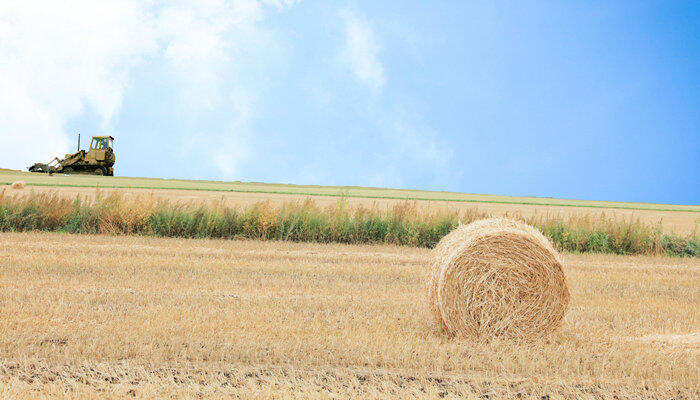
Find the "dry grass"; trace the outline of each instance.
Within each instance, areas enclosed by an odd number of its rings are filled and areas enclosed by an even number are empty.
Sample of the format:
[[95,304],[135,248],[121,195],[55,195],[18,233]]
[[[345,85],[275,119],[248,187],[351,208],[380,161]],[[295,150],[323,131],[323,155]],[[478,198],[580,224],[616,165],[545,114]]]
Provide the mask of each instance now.
[[439,327],[454,336],[472,337],[477,340],[488,341],[498,336],[530,342],[552,334],[560,326],[569,304],[570,294],[559,255],[549,240],[538,230],[519,221],[505,218],[493,218],[480,220],[458,227],[440,241],[434,250],[427,283],[427,301]]
[[26,185],[27,184],[23,181],[16,181],[12,183],[11,188],[14,189],[24,189]]
[[[80,197],[70,199],[56,193],[37,193],[33,191],[13,195],[4,188],[0,190],[0,231],[20,232],[37,230],[76,233],[138,234],[187,238],[213,238],[279,240],[331,243],[368,244],[391,244],[426,247],[433,247],[460,223],[464,224],[490,217],[473,208],[461,212],[425,207],[416,201],[396,202],[391,209],[351,207],[343,198],[323,209],[309,198],[301,202],[291,202],[275,208],[269,200],[243,208],[230,208],[219,203],[185,205],[151,196],[130,196],[124,193],[112,193],[106,196],[97,191],[94,198],[87,201]],[[700,238],[697,234],[684,237],[664,234],[658,226],[645,225],[637,219],[622,219],[608,218],[604,215],[562,218],[540,217],[527,218],[517,215],[513,217],[537,228],[554,243],[557,249],[564,251],[626,254],[665,255],[700,257]]]
[[430,250],[388,246],[359,246],[277,242],[165,239],[148,237],[75,235],[40,233],[0,233],[0,398],[122,398],[130,395],[136,398],[229,398],[236,395],[245,398],[480,398],[538,397],[563,398],[698,398],[700,381],[698,369],[699,344],[646,340],[652,335],[693,335],[700,331],[700,266],[697,259],[587,255],[563,255],[571,292],[571,305],[560,331],[548,341],[527,345],[496,341],[487,344],[449,339],[429,323],[422,289]]
[[[524,204],[474,203],[464,202],[436,201],[422,201],[417,203],[419,209],[434,212],[473,212],[498,216],[519,216],[526,219],[553,219],[598,218],[602,215],[606,218],[620,220],[637,220],[646,225],[660,226],[665,233],[675,233],[683,236],[699,232],[700,222],[700,213],[689,211],[672,211],[628,209],[614,209]],[[265,193],[254,193],[159,189],[155,190],[134,188],[120,189],[100,188],[101,195],[108,195],[115,193],[128,197],[142,198],[149,197],[159,200],[195,205],[215,204],[227,207],[249,207],[261,202],[268,202],[276,208],[290,202],[300,202],[310,197],[319,207],[329,207],[337,204],[338,199],[334,197]],[[78,196],[87,199],[94,199],[96,192],[95,187],[51,187],[31,186],[32,191],[43,194],[57,194],[71,200]],[[403,202],[403,200],[374,198],[346,198],[348,206],[355,208],[359,207],[383,209],[387,210]]]
[[685,236],[697,232],[700,225],[700,205],[677,205],[560,199],[531,197],[518,197],[461,193],[357,187],[341,187],[210,181],[78,175],[67,176],[42,174],[5,170],[0,170],[0,182],[9,183],[21,179],[32,185],[32,189],[41,192],[57,190],[71,199],[79,194],[83,197],[94,196],[96,186],[107,192],[118,191],[124,193],[141,195],[153,193],[160,199],[179,202],[198,203],[216,202],[231,207],[249,206],[262,201],[269,201],[278,206],[286,202],[302,200],[309,196],[322,207],[335,204],[338,195],[344,195],[352,207],[376,207],[389,209],[407,198],[421,200],[421,204],[434,210],[441,207],[446,212],[463,211],[477,207],[478,212],[495,216],[518,215],[526,219],[537,218],[563,218],[599,216],[602,212],[609,218],[639,219],[643,223],[649,225],[660,225],[664,232]]

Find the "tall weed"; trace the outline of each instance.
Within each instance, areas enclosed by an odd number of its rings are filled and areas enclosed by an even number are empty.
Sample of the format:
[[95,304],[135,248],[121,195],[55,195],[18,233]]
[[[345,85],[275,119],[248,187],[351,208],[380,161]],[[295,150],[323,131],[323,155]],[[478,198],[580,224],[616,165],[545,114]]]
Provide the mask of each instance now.
[[[343,197],[330,207],[322,208],[309,199],[302,202],[290,202],[276,208],[269,202],[261,202],[245,208],[230,208],[222,204],[190,205],[155,200],[152,196],[128,196],[114,193],[104,197],[99,192],[92,201],[77,197],[72,201],[54,194],[7,195],[3,189],[0,193],[0,231],[58,231],[74,233],[137,234],[170,237],[275,240],[305,242],[368,243],[431,247],[458,225],[489,217],[475,208],[464,211],[454,211],[421,207],[414,201],[400,202],[387,209],[376,207],[351,207]],[[602,214],[566,217],[543,215],[527,218],[517,214],[511,216],[537,227],[562,251],[628,254],[644,254],[700,257],[700,240],[697,233],[684,237],[662,233],[660,226],[649,226],[636,219],[612,218]]]

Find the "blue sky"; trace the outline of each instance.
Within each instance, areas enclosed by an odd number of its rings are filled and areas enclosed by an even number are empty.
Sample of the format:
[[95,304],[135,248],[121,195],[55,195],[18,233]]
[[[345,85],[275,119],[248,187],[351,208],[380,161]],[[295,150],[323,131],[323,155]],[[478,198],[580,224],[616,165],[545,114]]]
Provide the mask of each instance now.
[[160,2],[98,0],[89,6],[21,3],[0,5],[0,30],[6,36],[0,47],[0,111],[0,143],[4,167],[21,168],[75,148],[75,133],[115,135],[118,175],[410,188],[508,195],[693,204],[700,204],[700,2],[460,2],[286,1],[225,0]]

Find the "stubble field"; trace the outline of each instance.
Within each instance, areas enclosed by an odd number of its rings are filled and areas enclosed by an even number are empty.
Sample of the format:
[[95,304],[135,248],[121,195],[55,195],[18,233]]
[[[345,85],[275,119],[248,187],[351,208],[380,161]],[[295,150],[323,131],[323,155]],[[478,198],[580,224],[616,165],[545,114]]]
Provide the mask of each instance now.
[[332,245],[300,243],[27,233],[0,233],[0,398],[118,398],[129,397],[278,398],[530,398],[696,398],[700,397],[700,261],[686,258],[564,254],[565,267],[572,293],[571,306],[561,330],[548,341],[531,344],[506,342],[476,343],[448,338],[433,326],[426,310],[423,287],[430,250],[404,247]]

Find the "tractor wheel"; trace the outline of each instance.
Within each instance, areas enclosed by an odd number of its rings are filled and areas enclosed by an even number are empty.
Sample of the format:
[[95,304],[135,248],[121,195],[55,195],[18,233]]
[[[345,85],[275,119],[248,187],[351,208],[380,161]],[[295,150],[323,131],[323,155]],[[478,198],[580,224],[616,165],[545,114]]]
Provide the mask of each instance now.
[[95,175],[105,175],[105,172],[103,168],[101,167],[99,167],[95,169],[94,172]]
[[65,174],[69,175],[73,173],[73,169],[70,167],[65,167],[67,168],[63,168],[62,173]]

